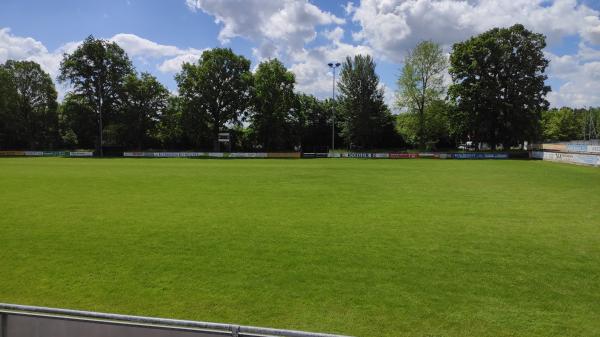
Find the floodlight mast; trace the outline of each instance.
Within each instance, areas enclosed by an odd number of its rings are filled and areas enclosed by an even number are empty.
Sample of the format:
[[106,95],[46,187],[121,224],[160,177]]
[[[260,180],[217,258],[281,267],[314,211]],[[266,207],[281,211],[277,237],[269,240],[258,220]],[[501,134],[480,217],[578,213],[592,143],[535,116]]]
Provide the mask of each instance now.
[[333,73],[332,92],[332,100],[333,98],[332,105],[332,141],[331,145],[332,153],[335,149],[335,106],[336,94],[335,90],[336,86],[336,70],[341,64],[338,62],[334,63],[328,63],[328,67],[332,68]]

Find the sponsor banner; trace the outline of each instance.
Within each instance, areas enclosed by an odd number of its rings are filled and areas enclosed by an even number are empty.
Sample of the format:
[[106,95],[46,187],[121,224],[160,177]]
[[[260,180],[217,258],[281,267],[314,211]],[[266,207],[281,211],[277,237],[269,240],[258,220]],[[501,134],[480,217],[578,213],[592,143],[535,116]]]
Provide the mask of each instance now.
[[[42,151],[24,151],[24,155],[27,156],[44,156],[44,152]],[[48,156],[50,156],[49,154]]]
[[267,158],[267,153],[230,153],[229,156],[229,158]]
[[542,144],[541,149],[548,151],[560,151],[564,152],[566,149],[566,145],[562,144]]
[[25,151],[0,151],[0,156],[26,156]]
[[345,157],[342,155],[346,155],[347,158],[347,153],[333,153],[329,152],[327,157],[330,158],[340,158]]
[[438,158],[443,159],[450,159],[452,158],[451,154],[445,153],[440,153],[438,156]]
[[302,153],[302,158],[328,158],[329,156],[329,154],[327,153]]
[[579,144],[567,144],[566,147],[566,151],[569,152],[587,152],[588,147],[587,145]]
[[198,157],[207,156],[207,153],[199,152],[124,152],[123,155],[125,157],[135,157],[164,158],[179,158]]
[[591,153],[600,153],[600,145],[589,145],[587,151]]
[[146,156],[146,153],[142,152],[124,152],[123,155],[125,157],[142,157]]
[[68,154],[68,152],[62,151],[44,151],[43,154],[43,156],[55,157],[62,156],[67,156]]
[[439,154],[437,153],[419,153],[419,157],[424,158],[439,158]]
[[389,158],[389,154],[387,153],[379,153],[359,152],[350,152],[348,153],[341,153],[340,156],[342,158]]
[[296,152],[278,153],[270,152],[268,153],[267,154],[267,158],[299,158],[301,157],[301,153],[300,152]]
[[225,154],[221,152],[210,152],[207,154],[209,158],[224,158],[225,156]]
[[93,152],[91,151],[71,151],[73,152],[68,152],[68,155],[71,157],[93,157]]
[[508,159],[509,157],[507,153],[454,153],[450,154],[452,159]]
[[389,158],[394,159],[411,159],[418,158],[420,154],[416,153],[389,153]]
[[179,158],[198,157],[207,155],[205,153],[193,152],[153,152],[153,157],[158,158]]
[[532,151],[532,157],[535,158],[551,161],[578,164],[596,166],[600,166],[600,155],[584,154],[566,153],[546,152]]

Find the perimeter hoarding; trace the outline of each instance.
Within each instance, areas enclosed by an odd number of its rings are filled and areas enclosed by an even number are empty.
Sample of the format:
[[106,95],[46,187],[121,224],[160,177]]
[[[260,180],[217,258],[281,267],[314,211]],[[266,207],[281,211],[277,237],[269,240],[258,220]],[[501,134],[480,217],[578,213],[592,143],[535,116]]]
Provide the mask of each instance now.
[[392,159],[414,159],[419,158],[419,154],[417,153],[389,153],[389,158]]
[[278,153],[271,152],[267,153],[267,158],[285,158],[292,159],[301,158],[301,153],[299,152],[292,152]]
[[449,158],[456,159],[508,159],[509,155],[506,153],[451,153]]
[[71,151],[73,152],[68,152],[68,156],[73,157],[93,157],[93,155],[94,155],[92,151]]
[[238,152],[234,152],[236,153],[231,153],[229,154],[229,158],[267,158],[267,153],[250,153]]
[[593,166],[600,166],[600,155],[589,154],[573,153],[547,152],[537,151],[531,151],[531,158],[540,159],[548,161],[560,162]]

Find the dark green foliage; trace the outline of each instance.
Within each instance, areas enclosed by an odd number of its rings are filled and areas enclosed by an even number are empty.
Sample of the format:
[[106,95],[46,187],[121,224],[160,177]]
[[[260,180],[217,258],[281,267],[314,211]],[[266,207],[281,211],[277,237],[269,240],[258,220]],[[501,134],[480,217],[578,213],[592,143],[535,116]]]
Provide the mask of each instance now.
[[190,141],[197,147],[207,147],[218,148],[217,138],[220,131],[228,124],[235,125],[240,123],[251,102],[251,93],[252,75],[250,71],[250,61],[244,57],[233,53],[231,49],[215,48],[204,52],[196,64],[185,63],[181,72],[176,77],[183,108],[185,132]]
[[[454,114],[454,107],[446,101],[440,100],[435,100],[428,103],[421,120],[421,114],[418,111],[402,113],[397,116],[397,129],[407,143],[413,146],[419,146],[421,142],[425,145],[425,149],[432,150],[442,148],[450,148],[454,146],[454,138],[451,131],[449,118]],[[423,121],[424,130],[420,131],[421,121]]]
[[19,123],[17,102],[18,100],[18,95],[12,75],[4,68],[0,66],[0,149],[12,147],[19,144],[21,135]]
[[123,114],[120,121],[126,126],[126,131],[122,136],[122,140],[121,144],[129,148],[141,149],[150,144],[156,135],[159,118],[167,106],[167,102],[169,95],[169,91],[153,76],[147,73],[142,73],[140,77],[132,74],[127,77],[124,83],[123,94]]
[[459,120],[466,120],[466,125],[461,125],[456,128],[461,129],[474,140],[487,143],[494,147],[498,144],[509,146],[516,145],[526,140],[534,140],[539,137],[541,114],[549,106],[545,98],[551,87],[544,85],[547,77],[544,73],[548,63],[542,52],[546,45],[544,35],[530,32],[521,25],[515,25],[509,28],[495,28],[461,43],[454,44],[452,53],[450,73],[453,79],[453,84],[449,89],[449,95],[455,101],[462,116]]
[[359,149],[369,149],[381,146],[384,136],[384,130],[389,129],[393,130],[393,119],[384,101],[384,91],[379,85],[379,78],[375,71],[375,63],[370,56],[357,55],[353,58],[347,57],[341,68],[339,87],[340,92],[339,103],[343,126],[341,132],[348,146]]
[[41,69],[40,65],[31,61],[18,61],[8,60],[5,64],[0,66],[0,117],[2,121],[0,125],[0,147],[24,148],[29,149],[51,149],[58,145],[59,140],[58,131],[57,99],[57,93],[50,75]]
[[[65,55],[61,63],[59,81],[64,82],[69,82],[72,88],[71,94],[78,97],[79,102],[85,101],[86,106],[93,108],[97,116],[98,137],[100,138],[106,126],[110,129],[106,138],[115,140],[118,135],[117,129],[122,127],[113,124],[118,123],[123,103],[123,88],[126,78],[134,72],[131,62],[124,50],[115,43],[99,39],[90,36],[71,54]],[[98,150],[102,150],[99,138],[96,142]]]
[[171,149],[182,149],[187,147],[187,143],[185,141],[184,128],[182,116],[182,108],[181,99],[177,96],[170,96],[167,100],[166,108],[163,111],[159,118],[158,127],[156,135],[157,140],[162,148]]
[[300,144],[298,132],[303,123],[296,112],[296,96],[294,92],[295,77],[279,60],[274,59],[260,63],[254,75],[253,100],[252,112],[250,116],[250,128],[257,143],[263,150],[282,150],[291,149]]
[[332,130],[331,124],[332,108],[331,100],[320,101],[315,97],[311,95],[299,94],[297,103],[299,111],[303,117],[305,122],[302,132],[302,147],[304,151],[311,152],[321,152],[325,151],[331,142]]
[[86,100],[79,95],[67,94],[59,108],[60,126],[60,132],[63,144],[70,148],[74,147],[84,149],[91,149],[95,146],[97,138],[97,116],[94,108],[89,106]]

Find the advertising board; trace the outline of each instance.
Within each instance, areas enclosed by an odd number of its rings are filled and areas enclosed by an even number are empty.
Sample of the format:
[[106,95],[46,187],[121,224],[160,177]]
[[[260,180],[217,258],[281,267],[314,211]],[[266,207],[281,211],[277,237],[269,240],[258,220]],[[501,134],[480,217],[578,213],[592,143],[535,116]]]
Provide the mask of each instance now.
[[412,159],[419,158],[419,154],[417,153],[389,153],[389,158],[392,159]]

